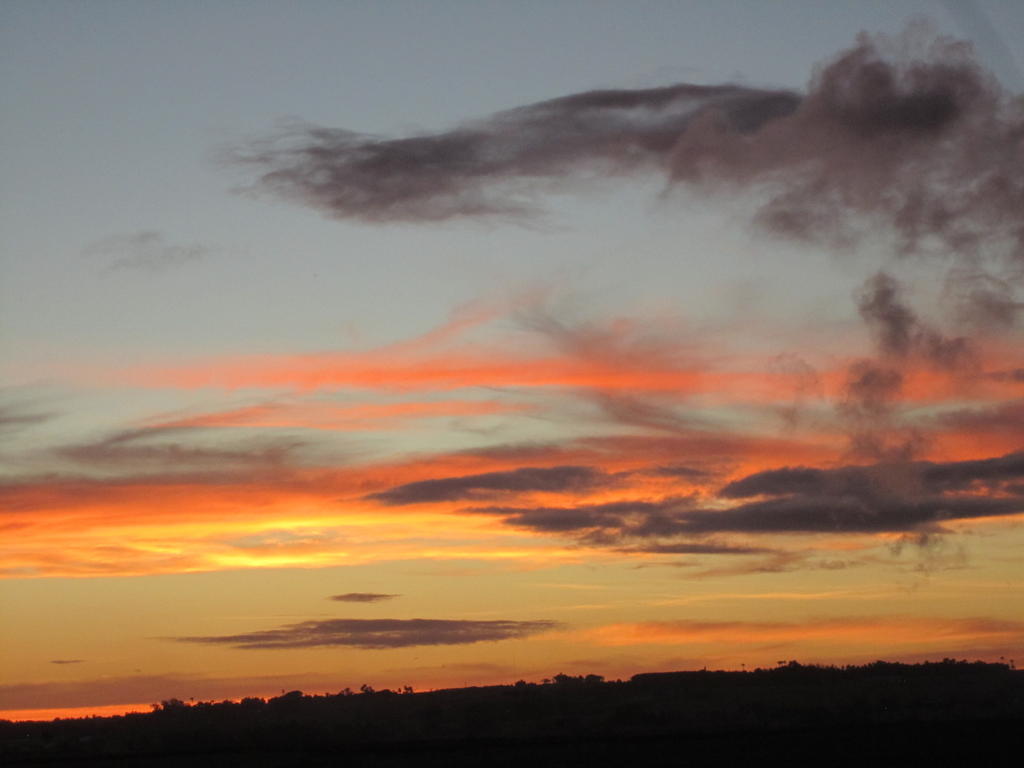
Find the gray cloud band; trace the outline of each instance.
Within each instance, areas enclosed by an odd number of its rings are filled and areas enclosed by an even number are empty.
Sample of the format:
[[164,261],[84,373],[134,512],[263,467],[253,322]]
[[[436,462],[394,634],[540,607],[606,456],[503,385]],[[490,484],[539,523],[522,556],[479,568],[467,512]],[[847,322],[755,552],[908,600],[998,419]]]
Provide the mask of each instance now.
[[526,467],[514,470],[455,477],[440,478],[415,482],[395,487],[366,497],[390,505],[399,505],[457,500],[503,493],[538,491],[555,492],[580,491],[609,485],[615,482],[615,476],[592,468],[580,466],[558,466],[547,468]]
[[374,603],[394,599],[400,596],[396,594],[384,593],[374,593],[352,592],[342,594],[332,595],[329,599],[333,601],[359,603]]
[[169,638],[181,642],[228,645],[241,649],[281,649],[338,646],[348,646],[366,649],[382,649],[416,646],[466,644],[523,637],[553,629],[558,626],[555,622],[543,621],[403,619],[335,619],[301,622],[274,629],[234,635]]
[[[725,486],[718,494],[721,499],[758,499],[719,509],[697,507],[692,497],[671,497],[655,501],[643,500],[562,507],[521,507],[499,506],[470,508],[464,512],[500,516],[507,525],[543,533],[576,535],[584,545],[626,547],[633,551],[747,554],[758,550],[691,538],[722,533],[860,533],[934,530],[944,522],[1024,513],[1024,496],[1019,492],[1024,475],[1024,452],[986,459],[945,463],[923,462],[891,463],[823,469],[800,467],[759,472]],[[986,490],[984,497],[966,492]]]
[[639,91],[611,90],[582,93],[512,109],[447,132],[389,140],[338,129],[302,126],[237,154],[238,159],[264,170],[256,187],[317,207],[336,217],[376,221],[427,221],[486,216],[517,217],[538,212],[532,196],[537,182],[595,170],[610,174],[657,168],[669,156],[680,134],[699,112],[714,106],[737,131],[755,130],[767,120],[792,112],[800,100],[792,93],[727,86],[680,85]]

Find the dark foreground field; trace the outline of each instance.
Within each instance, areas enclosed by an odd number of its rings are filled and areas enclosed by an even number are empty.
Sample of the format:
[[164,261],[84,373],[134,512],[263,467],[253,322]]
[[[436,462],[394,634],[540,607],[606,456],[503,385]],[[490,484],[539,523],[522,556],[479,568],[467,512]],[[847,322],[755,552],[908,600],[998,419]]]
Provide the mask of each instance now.
[[456,689],[424,693],[366,692],[307,697],[296,691],[275,698],[189,705],[171,700],[147,714],[36,723],[0,722],[0,761],[6,765],[153,766],[406,766],[534,766],[649,763],[655,765],[731,765],[777,759],[789,765],[929,765],[995,766],[1020,764],[1024,739],[1024,674],[1005,665],[947,661],[920,665],[878,663],[844,669],[802,666],[794,662],[775,669],[750,672],[687,672],[639,675],[626,682],[604,682],[601,678],[557,676],[551,683]]

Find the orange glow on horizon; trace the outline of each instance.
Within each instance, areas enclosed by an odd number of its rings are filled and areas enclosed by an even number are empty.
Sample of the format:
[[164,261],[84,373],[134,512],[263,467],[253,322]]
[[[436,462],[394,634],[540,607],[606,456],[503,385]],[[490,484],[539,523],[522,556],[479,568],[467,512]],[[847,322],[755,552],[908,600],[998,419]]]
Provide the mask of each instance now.
[[7,720],[15,722],[36,721],[50,721],[58,718],[65,719],[70,719],[96,717],[110,717],[128,714],[147,713],[152,711],[152,703],[127,703],[123,704],[98,705],[74,707],[0,710],[0,720]]
[[660,644],[722,644],[733,645],[786,644],[812,640],[816,642],[873,646],[987,641],[1012,644],[1024,641],[1024,623],[989,619],[945,619],[914,617],[869,618],[860,619],[834,619],[803,623],[666,621],[610,625],[582,631],[584,637],[600,645],[617,646]]

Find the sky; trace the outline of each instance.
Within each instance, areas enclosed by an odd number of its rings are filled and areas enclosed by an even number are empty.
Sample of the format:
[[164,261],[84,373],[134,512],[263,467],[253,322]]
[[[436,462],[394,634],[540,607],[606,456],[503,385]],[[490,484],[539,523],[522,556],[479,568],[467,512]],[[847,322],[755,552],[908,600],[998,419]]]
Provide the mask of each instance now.
[[585,673],[621,679],[643,671],[956,658],[1024,659],[1024,529],[1024,6],[1011,0],[846,2],[471,2],[6,2],[0,10],[0,383],[0,717],[15,719],[146,710],[152,702],[412,685],[417,690]]

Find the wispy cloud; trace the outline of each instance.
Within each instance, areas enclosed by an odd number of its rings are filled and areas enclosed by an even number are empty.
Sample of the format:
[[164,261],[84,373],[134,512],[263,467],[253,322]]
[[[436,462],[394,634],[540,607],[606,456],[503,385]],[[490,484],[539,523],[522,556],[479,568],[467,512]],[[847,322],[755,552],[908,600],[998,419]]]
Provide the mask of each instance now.
[[46,422],[54,418],[54,414],[50,412],[42,412],[19,405],[0,405],[0,434],[18,431]]
[[660,543],[636,544],[629,547],[621,548],[617,551],[629,553],[664,554],[697,555],[738,555],[763,554],[771,552],[770,548],[732,545],[707,541],[699,542],[693,542]]
[[104,467],[128,474],[148,469],[164,473],[176,472],[183,473],[200,471],[211,474],[260,468],[283,468],[302,443],[293,439],[252,440],[240,445],[204,444],[196,439],[199,435],[185,426],[166,426],[161,427],[125,429],[99,439],[57,447],[52,451],[55,455],[83,466]]
[[362,431],[398,429],[418,420],[451,417],[507,415],[530,410],[528,405],[477,400],[443,400],[388,403],[367,403],[351,405],[337,405],[325,403],[271,402],[185,416],[152,424],[148,429],[197,428],[288,428],[342,431]]
[[977,369],[978,361],[970,339],[964,336],[948,337],[922,322],[902,296],[903,286],[886,272],[879,272],[867,281],[856,297],[858,310],[873,335],[880,354],[887,359],[904,360],[916,358],[939,369],[954,371]]
[[89,245],[83,250],[84,255],[105,261],[105,271],[136,270],[155,272],[160,272],[179,267],[203,259],[209,255],[210,249],[205,246],[197,244],[184,245],[168,242],[163,234],[153,231],[142,231],[134,233],[114,235]]
[[[908,303],[904,285],[885,272],[879,272],[867,280],[855,294],[857,308],[874,341],[875,355],[854,360],[847,366],[842,399],[837,402],[836,409],[848,433],[852,453],[872,459],[907,460],[920,453],[926,441],[925,431],[904,419],[901,407],[909,395],[910,380],[914,375],[931,377],[926,387],[935,393],[940,389],[939,382],[944,380],[946,389],[952,394],[979,393],[976,383],[982,376],[982,345],[969,336],[946,334],[921,319]],[[984,299],[970,299],[960,305],[961,313],[952,313],[956,325],[976,328],[993,323],[988,315],[997,310],[987,294]],[[947,292],[961,288],[969,291],[973,277],[960,275],[954,269],[947,274]],[[968,305],[975,316],[982,305],[987,318],[973,323],[963,312]],[[1013,323],[1014,317],[1008,316],[999,322]]]
[[983,434],[1004,433],[1017,436],[1024,435],[1024,398],[991,405],[983,405],[966,408],[959,408],[936,415],[933,421],[941,428],[951,428],[975,434]]

